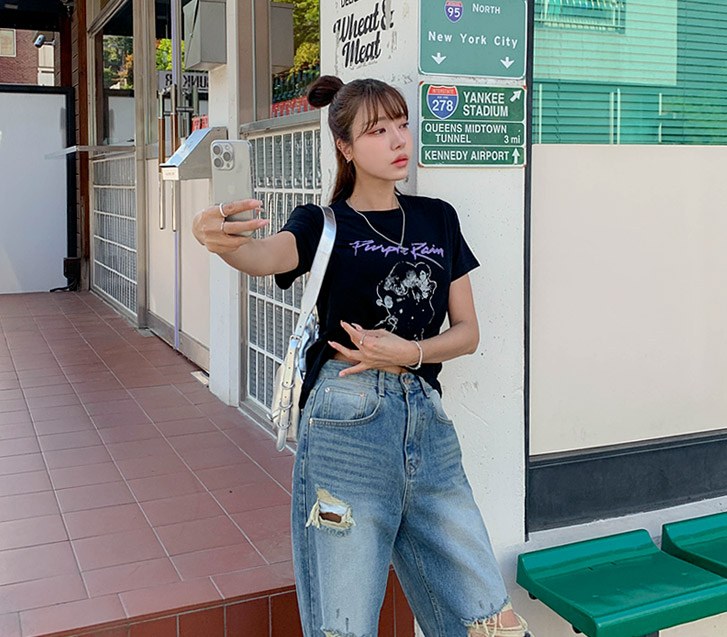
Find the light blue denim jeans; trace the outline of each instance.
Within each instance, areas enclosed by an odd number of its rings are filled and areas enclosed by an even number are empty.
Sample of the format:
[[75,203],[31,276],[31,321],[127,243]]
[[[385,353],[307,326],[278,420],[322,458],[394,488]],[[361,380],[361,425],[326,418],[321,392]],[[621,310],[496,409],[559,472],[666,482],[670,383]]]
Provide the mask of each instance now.
[[444,412],[438,392],[412,373],[396,374],[372,370],[342,378],[337,373],[348,364],[333,360],[325,364],[302,414],[293,477],[292,528],[293,551],[299,608],[305,637],[376,637],[389,568],[392,562],[413,612],[426,637],[466,637],[469,627],[499,612],[509,599],[485,527],[462,466],[459,441],[452,422]]

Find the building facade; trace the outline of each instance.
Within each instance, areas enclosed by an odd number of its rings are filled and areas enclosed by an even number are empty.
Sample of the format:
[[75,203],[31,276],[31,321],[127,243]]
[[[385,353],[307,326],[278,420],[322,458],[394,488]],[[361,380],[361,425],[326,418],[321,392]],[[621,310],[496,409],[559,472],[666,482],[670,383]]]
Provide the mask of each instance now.
[[[401,190],[446,199],[456,206],[466,237],[483,266],[472,274],[482,337],[477,353],[449,364],[443,376],[445,405],[457,424],[465,465],[514,599],[538,636],[567,637],[572,628],[515,584],[515,559],[522,552],[644,527],[657,538],[662,523],[726,510],[727,502],[727,346],[721,333],[727,314],[722,285],[727,259],[721,243],[727,228],[722,202],[727,196],[722,168],[727,162],[727,7],[717,0],[554,0],[426,3],[413,0],[345,0],[321,3],[317,39],[303,33],[305,1],[292,6],[266,1],[88,0],[76,3],[67,33],[77,108],[77,255],[83,261],[83,281],[137,325],[150,329],[209,372],[212,391],[263,422],[272,397],[273,377],[296,319],[303,284],[282,293],[271,280],[244,277],[198,246],[189,231],[193,214],[213,201],[209,167],[165,179],[165,169],[197,128],[252,143],[253,194],[264,201],[275,232],[298,202],[327,200],[334,177],[334,154],[324,115],[309,111],[301,98],[305,84],[321,72],[350,80],[371,75],[398,85],[409,103],[418,158]],[[725,615],[663,631],[673,637],[707,637],[727,630]],[[196,26],[184,13],[190,4],[208,11]],[[202,50],[210,40],[224,44],[221,59]],[[182,65],[182,41],[195,66]],[[485,16],[497,29],[486,33]]]

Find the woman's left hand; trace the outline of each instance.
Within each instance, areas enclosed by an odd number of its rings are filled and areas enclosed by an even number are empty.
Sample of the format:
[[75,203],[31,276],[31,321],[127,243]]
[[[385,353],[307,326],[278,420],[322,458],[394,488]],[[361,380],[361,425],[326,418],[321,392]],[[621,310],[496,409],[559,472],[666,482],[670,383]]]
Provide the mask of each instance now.
[[348,359],[356,362],[353,366],[340,372],[341,376],[358,373],[370,369],[381,369],[394,366],[403,367],[416,364],[418,356],[418,349],[414,343],[383,329],[365,330],[361,326],[341,321],[341,325],[350,337],[355,349],[348,348],[336,342],[329,341],[329,345]]

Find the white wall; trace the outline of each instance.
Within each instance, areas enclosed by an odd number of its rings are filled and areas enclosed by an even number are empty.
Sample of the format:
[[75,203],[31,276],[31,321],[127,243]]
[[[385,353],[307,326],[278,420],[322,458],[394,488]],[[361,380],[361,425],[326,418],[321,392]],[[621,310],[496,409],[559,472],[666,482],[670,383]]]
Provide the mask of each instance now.
[[[183,181],[180,185],[180,206],[181,258],[182,303],[180,320],[183,331],[205,347],[209,347],[209,252],[197,242],[191,231],[193,217],[200,210],[208,206],[210,199],[210,183],[208,179]],[[174,325],[174,236],[172,230],[172,182],[164,182],[165,196],[165,229],[160,231],[159,196],[159,185],[160,179],[156,159],[146,162],[147,173],[148,245],[148,283],[149,311],[170,324]]]
[[[477,353],[446,364],[442,377],[445,406],[456,422],[462,445],[464,465],[497,551],[501,554],[524,540],[524,428],[523,383],[524,374],[523,297],[524,170],[520,168],[425,168],[412,165],[409,181],[401,186],[404,192],[439,197],[449,201],[457,208],[465,236],[483,266],[471,273],[481,329],[481,341]],[[483,84],[470,78],[441,78],[418,75],[418,45],[419,3],[411,0],[385,4],[393,9],[393,27],[380,31],[381,56],[372,63],[358,68],[345,68],[333,26],[338,18],[354,13],[363,16],[373,11],[378,0],[359,0],[343,8],[341,2],[321,3],[321,31],[322,73],[337,74],[345,81],[358,77],[375,77],[392,83],[402,90],[407,100],[416,145],[418,141],[418,85],[420,81],[443,84]],[[323,114],[323,157],[324,197],[329,191],[335,168],[335,161]]]
[[174,324],[174,247],[172,231],[171,206],[172,188],[171,183],[164,184],[165,192],[165,229],[160,231],[159,180],[158,161],[154,159],[146,162],[147,180],[147,260],[147,282],[148,310],[172,325]]
[[[241,274],[229,266],[216,255],[210,253],[208,257],[210,300],[210,333],[209,342],[210,352],[209,389],[228,405],[238,405],[240,401],[241,375]],[[241,114],[240,97],[241,82],[240,59],[240,41],[249,36],[240,30],[240,3],[226,3],[227,45],[227,63],[209,72],[209,126],[227,126],[229,139],[237,139]]]
[[[540,603],[531,601],[515,583],[516,557],[521,552],[645,526],[656,538],[662,522],[724,510],[727,499],[535,534],[526,543],[524,535],[524,303],[524,171],[520,169],[443,169],[412,166],[404,191],[445,198],[457,207],[465,236],[483,265],[471,274],[481,329],[481,342],[476,354],[448,363],[442,376],[446,407],[454,417],[463,448],[464,465],[487,524],[510,592],[519,611],[527,617],[537,637],[570,637],[573,633],[569,625]],[[588,150],[547,156],[549,149],[536,148],[535,162],[542,170],[533,190],[533,211],[540,211],[534,230],[543,246],[538,246],[534,258],[539,278],[550,272],[551,279],[534,282],[538,326],[533,335],[540,349],[567,331],[556,323],[564,318],[557,312],[545,313],[543,299],[567,295],[551,270],[583,267],[564,257],[569,249],[592,255],[594,247],[606,256],[617,243],[621,246],[618,262],[621,274],[633,266],[645,231],[681,202],[706,214],[716,191],[703,185],[714,180],[723,156],[699,148],[675,161],[683,168],[690,161],[689,173],[679,177],[679,167],[666,168],[676,155],[626,155],[627,161],[612,156],[596,163]],[[352,13],[362,17],[373,10],[377,0],[359,0],[353,3],[321,3],[322,73],[338,74],[343,80],[371,76],[396,84],[408,100],[415,140],[418,144],[418,84],[422,81],[441,84],[482,84],[470,78],[440,78],[418,74],[418,1],[391,2],[393,25],[380,33],[380,56],[373,62],[347,68],[342,61],[341,46],[332,28],[337,19]],[[688,242],[695,255],[705,234],[706,218],[690,227],[696,234],[690,238],[661,225],[640,257],[652,258],[662,251],[666,237],[672,242],[670,276],[681,285],[686,281],[678,266],[682,261],[677,248]],[[662,632],[665,637],[699,637],[724,633],[727,627],[725,616]],[[588,243],[572,232],[573,221],[598,218],[594,211],[611,212],[607,220],[619,220],[610,234],[603,231],[603,223],[587,235]],[[548,349],[550,369],[536,362],[536,401],[548,400],[548,389],[560,381],[557,374],[543,385],[545,373],[554,374],[557,348]],[[334,156],[323,113],[323,154],[324,197],[329,191],[334,175]],[[563,433],[545,427],[536,442],[540,450]],[[721,376],[702,389],[701,396],[709,394],[725,379]],[[702,273],[715,264],[713,251],[709,252]],[[641,216],[624,206],[624,201],[635,201]],[[613,184],[621,178],[629,185],[621,193]],[[637,295],[629,295],[642,309],[647,304]],[[603,185],[597,192],[587,188],[593,180]],[[709,323],[713,342],[717,323],[708,318]],[[720,233],[708,238],[709,247],[719,241]],[[682,353],[690,346],[680,341],[675,348]],[[610,260],[603,264],[603,273],[612,272]],[[711,287],[720,270],[708,274]],[[674,382],[684,381],[684,374],[676,371]],[[554,204],[538,208],[543,197]],[[542,249],[546,244],[550,250],[545,260]],[[704,170],[702,181],[691,179]],[[572,358],[578,360],[578,348],[573,348]],[[712,233],[722,226],[708,224]],[[553,321],[545,325],[541,313]],[[655,193],[657,183],[666,193]],[[693,345],[700,339],[695,329]],[[708,218],[714,223],[716,211]]]
[[210,179],[182,181],[181,186],[181,208],[180,212],[181,254],[182,254],[180,275],[182,283],[181,314],[181,327],[183,332],[205,347],[209,348],[210,338],[210,296],[209,292],[210,278],[210,253],[195,238],[192,232],[192,221],[197,212],[210,204]]
[[108,144],[123,144],[133,142],[135,137],[135,125],[134,96],[117,96],[109,95],[108,101],[109,119],[109,138],[104,142]]
[[65,157],[47,160],[44,156],[66,148],[65,107],[65,96],[17,93],[0,93],[0,190],[2,197],[0,208],[0,293],[47,291],[67,284],[63,274],[63,259],[67,254],[67,198]]
[[724,293],[727,253],[724,247],[727,225],[721,202],[727,200],[727,183],[722,176],[727,162],[727,148],[683,146],[598,146],[536,145],[533,149],[531,330],[531,453],[537,454],[634,441],[724,428],[727,422],[727,342],[722,334],[727,320],[727,298]]

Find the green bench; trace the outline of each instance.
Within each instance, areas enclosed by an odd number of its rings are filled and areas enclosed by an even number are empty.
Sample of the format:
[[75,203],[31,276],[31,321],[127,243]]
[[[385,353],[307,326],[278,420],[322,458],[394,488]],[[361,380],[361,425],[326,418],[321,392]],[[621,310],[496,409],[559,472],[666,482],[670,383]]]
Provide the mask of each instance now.
[[645,637],[663,629],[719,614],[727,611],[727,579],[660,550],[654,543],[646,529],[629,532],[521,554],[518,559],[517,583],[529,592],[530,596],[543,602],[572,625],[575,631],[591,637]]
[[727,578],[727,512],[668,524],[662,526],[662,550],[672,555]]

